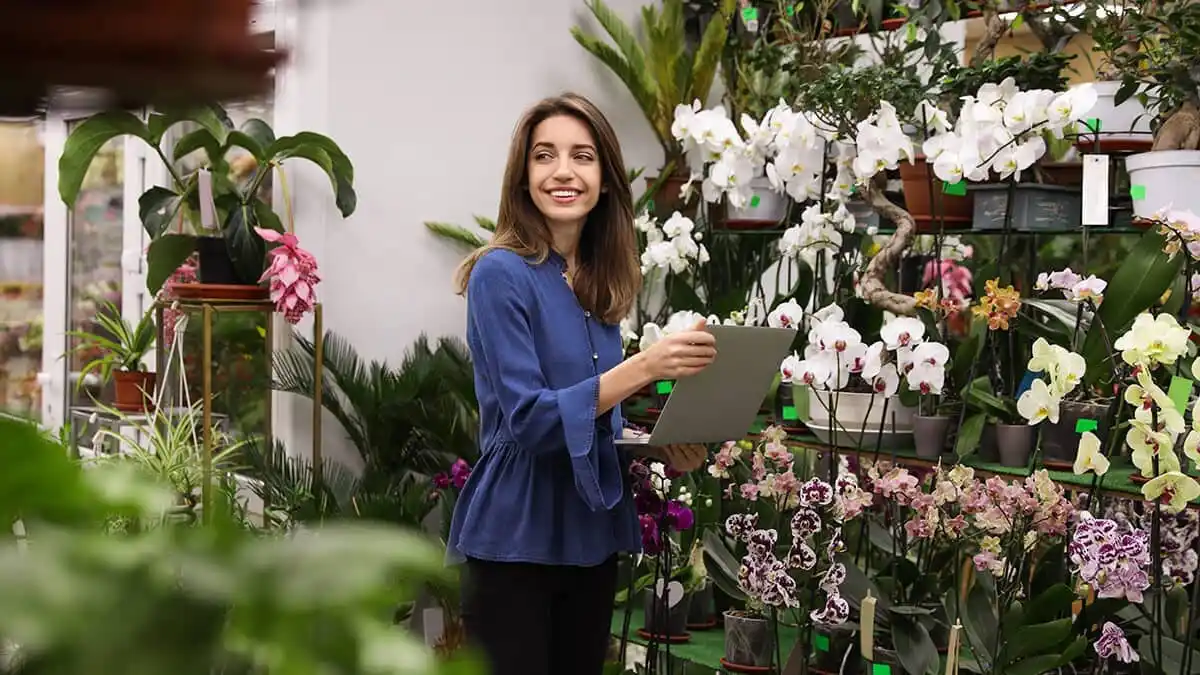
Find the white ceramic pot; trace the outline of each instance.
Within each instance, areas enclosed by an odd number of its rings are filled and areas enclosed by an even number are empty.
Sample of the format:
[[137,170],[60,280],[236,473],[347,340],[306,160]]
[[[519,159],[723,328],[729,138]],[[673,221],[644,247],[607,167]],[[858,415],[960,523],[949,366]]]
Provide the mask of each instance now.
[[[882,430],[890,433],[893,429],[893,415],[895,432],[911,432],[916,408],[904,406],[896,395],[887,401],[887,414],[884,418],[884,398],[870,393],[848,392],[812,391],[810,395],[810,402],[808,408],[809,418],[812,423],[826,428],[842,428],[850,432],[862,430]],[[831,412],[836,416],[837,426],[830,423]]]
[[1092,83],[1097,95],[1097,101],[1086,117],[1099,119],[1101,123],[1100,130],[1105,139],[1122,140],[1149,140],[1151,116],[1145,107],[1133,96],[1117,106],[1115,102],[1116,93],[1122,84],[1118,81],[1100,81]]
[[785,194],[776,193],[771,187],[769,180],[765,177],[752,178],[751,185],[753,195],[743,208],[728,207],[727,220],[747,223],[754,222],[769,224],[779,223],[786,215],[788,207],[788,200]]
[[1188,210],[1200,215],[1200,190],[1196,190],[1200,182],[1200,150],[1161,150],[1131,155],[1126,159],[1126,167],[1129,173],[1134,214],[1139,217],[1147,217],[1166,207],[1176,210]]

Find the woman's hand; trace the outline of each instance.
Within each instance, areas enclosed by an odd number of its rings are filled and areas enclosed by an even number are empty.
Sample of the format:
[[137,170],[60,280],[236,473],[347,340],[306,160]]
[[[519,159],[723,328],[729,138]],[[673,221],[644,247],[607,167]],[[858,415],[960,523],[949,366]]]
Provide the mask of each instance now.
[[706,446],[699,444],[680,444],[664,446],[660,449],[666,462],[675,470],[684,473],[689,473],[701,467],[705,464],[708,452]]
[[639,355],[643,359],[649,373],[654,380],[676,379],[697,374],[713,361],[716,355],[715,337],[705,330],[706,320],[700,319],[691,330],[673,333],[664,337]]

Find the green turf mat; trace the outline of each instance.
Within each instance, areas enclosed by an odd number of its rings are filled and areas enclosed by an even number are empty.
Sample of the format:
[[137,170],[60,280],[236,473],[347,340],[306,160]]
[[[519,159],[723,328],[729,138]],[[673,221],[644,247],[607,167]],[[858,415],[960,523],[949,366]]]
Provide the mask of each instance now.
[[[694,630],[690,632],[690,640],[686,643],[670,645],[670,654],[685,661],[719,670],[721,669],[720,660],[724,655],[724,633],[720,625],[714,628],[702,631]],[[797,638],[798,628],[781,625],[779,629],[779,637],[782,648],[782,658],[786,660]],[[642,609],[634,608],[630,623],[630,642],[645,646],[646,640],[637,635],[637,630],[644,625]],[[624,607],[618,607],[614,613],[612,624],[612,633],[620,638],[625,614]],[[659,650],[666,650],[661,644]]]

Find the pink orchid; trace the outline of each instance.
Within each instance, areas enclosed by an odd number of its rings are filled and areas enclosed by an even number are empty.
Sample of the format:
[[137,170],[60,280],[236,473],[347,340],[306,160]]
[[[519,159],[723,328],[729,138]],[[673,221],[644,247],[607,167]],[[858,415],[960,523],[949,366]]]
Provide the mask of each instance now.
[[297,324],[303,315],[311,311],[316,301],[315,285],[322,281],[317,271],[317,261],[310,253],[299,247],[298,237],[291,233],[280,233],[266,228],[254,228],[258,235],[268,242],[280,244],[269,252],[271,262],[259,281],[270,280],[271,299],[276,305],[276,310],[282,313],[290,324]]
[[[972,294],[973,275],[967,267],[960,265],[950,259],[942,259],[940,265],[941,279],[943,283],[946,297],[951,300],[959,301],[968,299]],[[937,286],[939,266],[938,261],[931,260],[926,263],[923,272],[922,286],[926,288]]]

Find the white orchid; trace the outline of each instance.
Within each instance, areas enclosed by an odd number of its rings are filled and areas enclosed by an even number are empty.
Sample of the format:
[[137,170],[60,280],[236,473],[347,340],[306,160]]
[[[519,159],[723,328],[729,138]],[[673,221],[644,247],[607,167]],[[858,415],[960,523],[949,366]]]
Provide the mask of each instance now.
[[[667,335],[690,330],[702,319],[706,318],[702,314],[687,310],[681,310],[670,315],[664,327],[652,322],[646,323],[643,327],[639,345],[640,350],[645,350]],[[707,324],[720,324],[720,320],[715,315],[711,315],[707,317]]]
[[655,220],[646,213],[635,220],[635,228],[646,234],[647,244],[641,256],[641,263],[643,275],[655,269],[664,269],[676,273],[682,273],[695,266],[703,265],[709,261],[709,254],[705,246],[701,243],[702,233],[695,228],[694,222],[677,211],[660,228]]
[[799,329],[804,314],[803,310],[797,302],[793,299],[789,299],[779,305],[768,314],[766,318],[768,326],[776,328],[789,328],[795,330]]

